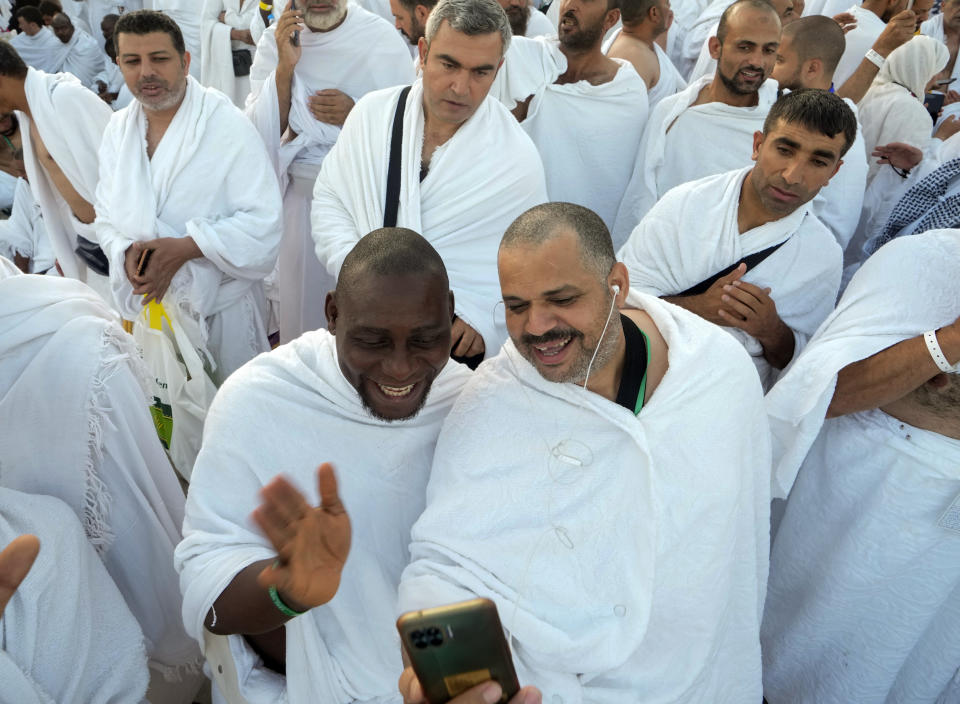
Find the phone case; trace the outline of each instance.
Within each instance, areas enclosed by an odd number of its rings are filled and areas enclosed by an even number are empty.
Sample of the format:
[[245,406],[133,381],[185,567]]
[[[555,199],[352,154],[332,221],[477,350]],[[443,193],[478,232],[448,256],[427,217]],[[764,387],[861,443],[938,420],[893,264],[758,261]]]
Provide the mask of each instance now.
[[450,605],[403,614],[396,623],[402,642],[429,704],[445,704],[453,697],[474,686],[489,680],[497,681],[503,689],[502,703],[504,704],[520,690],[509,649],[495,605],[491,600],[479,598]]

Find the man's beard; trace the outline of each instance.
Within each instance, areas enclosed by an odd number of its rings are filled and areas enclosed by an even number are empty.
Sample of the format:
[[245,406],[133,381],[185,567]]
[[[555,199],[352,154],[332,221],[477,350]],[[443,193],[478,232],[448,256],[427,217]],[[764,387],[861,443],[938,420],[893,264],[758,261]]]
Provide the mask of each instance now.
[[512,30],[513,36],[525,36],[530,16],[531,9],[529,5],[518,7],[511,5],[506,11]]
[[604,34],[603,25],[603,20],[591,27],[585,27],[579,24],[575,17],[572,13],[568,13],[560,19],[571,19],[577,23],[574,31],[569,33],[559,32],[559,41],[565,48],[577,51],[582,51],[591,49],[597,45],[601,40]]
[[359,384],[357,389],[363,408],[372,416],[378,420],[384,421],[389,423],[392,422],[409,420],[417,416],[424,406],[430,393],[434,377],[431,377],[425,380],[425,388],[422,394],[419,402],[412,413],[400,418],[391,418],[381,415],[376,409],[372,403],[364,383]]
[[746,68],[759,71],[761,75],[761,80],[757,82],[755,87],[739,83],[736,78],[740,70],[739,68],[732,78],[724,75],[718,65],[717,73],[725,87],[732,93],[739,95],[748,95],[757,93],[767,78],[762,69],[752,66]]
[[[139,81],[136,87],[135,97],[146,109],[154,111],[163,111],[179,105],[185,95],[187,82],[185,76],[180,83],[171,88],[169,83],[160,79],[155,79],[151,81]],[[145,98],[142,94],[143,84],[158,85],[164,89],[163,93],[157,97]]]
[[401,27],[400,32],[406,38],[411,45],[416,46],[418,45],[419,39],[425,36],[425,26],[419,23],[418,19],[412,14],[410,20],[411,22],[412,36],[407,34]]
[[304,24],[310,29],[314,31],[327,31],[342,21],[346,13],[347,9],[346,0],[340,0],[333,9],[328,12],[319,12],[307,10],[304,13]]
[[[556,383],[566,383],[583,384],[589,369],[592,373],[605,367],[615,356],[622,328],[619,317],[614,310],[615,320],[611,318],[604,335],[591,347],[586,345],[583,332],[572,328],[550,330],[543,335],[535,336],[524,333],[516,346],[521,355],[536,368],[543,378]],[[570,337],[569,345],[575,344],[578,338],[581,344],[581,348],[567,371],[557,376],[548,376],[541,368],[541,363],[532,350],[532,346],[566,338]]]

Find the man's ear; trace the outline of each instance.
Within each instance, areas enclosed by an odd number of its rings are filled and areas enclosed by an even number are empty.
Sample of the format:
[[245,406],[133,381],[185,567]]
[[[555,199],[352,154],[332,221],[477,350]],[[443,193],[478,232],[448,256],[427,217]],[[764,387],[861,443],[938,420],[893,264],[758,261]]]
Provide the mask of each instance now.
[[614,8],[606,12],[603,26],[604,34],[621,20],[621,13],[619,8]]
[[421,37],[418,41],[418,49],[420,62],[420,66],[423,67],[426,61],[428,51],[427,47],[427,43],[425,37]]
[[185,75],[189,75],[189,69],[191,61],[191,55],[189,51],[185,51],[184,56],[184,69]]
[[425,28],[426,23],[432,8],[428,8],[423,5],[417,4],[414,9],[414,15],[416,19],[420,26]]
[[455,317],[455,300],[454,293],[451,289],[449,292],[449,312],[451,322]]
[[715,60],[719,60],[721,52],[722,45],[719,39],[715,36],[708,38],[708,49],[711,57]]
[[334,335],[336,334],[336,324],[338,316],[338,310],[336,302],[336,290],[327,293],[324,310],[327,321],[327,328],[330,333]]
[[756,161],[759,155],[759,151],[762,144],[764,140],[764,135],[762,131],[756,131],[753,136],[753,145],[752,160]]
[[813,58],[806,61],[801,70],[801,73],[806,76],[813,78],[821,76],[823,72],[823,64],[821,59],[817,58]]

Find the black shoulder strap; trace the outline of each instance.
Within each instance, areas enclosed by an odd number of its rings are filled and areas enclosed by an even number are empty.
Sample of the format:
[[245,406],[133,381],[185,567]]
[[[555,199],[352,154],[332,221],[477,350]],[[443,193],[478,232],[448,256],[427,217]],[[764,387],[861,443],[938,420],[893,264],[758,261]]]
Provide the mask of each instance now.
[[731,273],[742,263],[747,264],[747,271],[751,271],[783,245],[790,237],[779,243],[768,248],[749,255],[695,285],[680,293],[674,295],[682,297],[704,294],[715,282]]
[[386,199],[385,203],[383,225],[385,227],[395,227],[397,223],[401,185],[401,170],[403,123],[406,100],[412,86],[407,86],[400,93],[393,121],[387,177]]

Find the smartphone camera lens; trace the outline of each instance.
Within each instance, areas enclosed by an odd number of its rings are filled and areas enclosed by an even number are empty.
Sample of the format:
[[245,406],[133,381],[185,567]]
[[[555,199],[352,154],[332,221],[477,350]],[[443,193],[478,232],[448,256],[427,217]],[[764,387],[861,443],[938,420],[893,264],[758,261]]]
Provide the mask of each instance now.
[[432,627],[426,630],[426,638],[429,639],[430,644],[434,646],[440,646],[443,642],[443,638],[442,633],[438,627]]
[[410,633],[411,641],[416,648],[423,649],[428,646],[428,638],[423,631],[415,630]]

